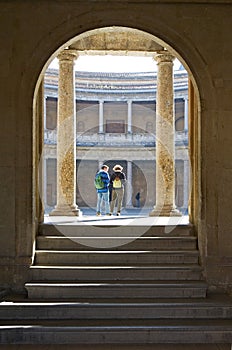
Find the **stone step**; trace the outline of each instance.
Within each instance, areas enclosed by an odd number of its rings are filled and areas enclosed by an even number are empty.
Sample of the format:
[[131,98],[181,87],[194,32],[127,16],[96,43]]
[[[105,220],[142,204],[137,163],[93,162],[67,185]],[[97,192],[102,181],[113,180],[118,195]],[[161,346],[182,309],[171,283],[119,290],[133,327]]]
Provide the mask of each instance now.
[[199,255],[198,251],[145,251],[141,250],[137,251],[90,251],[61,251],[37,250],[35,253],[35,265],[42,265],[46,266],[55,265],[63,266],[78,265],[122,265],[126,265],[131,264],[135,265],[158,264],[197,264]]
[[147,237],[122,237],[83,237],[75,236],[71,237],[59,236],[40,236],[37,238],[37,242],[36,246],[38,250],[90,250],[94,248],[103,249],[107,249],[111,248],[123,250],[137,250],[135,249],[144,250],[193,250],[197,248],[197,238],[193,236],[183,237]]
[[181,280],[200,280],[202,276],[202,268],[198,265],[191,264],[193,265],[176,265],[154,266],[97,266],[31,266],[31,281],[74,281],[85,280],[91,281],[102,280],[100,281],[109,280]]
[[195,300],[191,299],[177,299],[173,300],[161,299],[155,302],[152,300],[147,299],[144,302],[138,301],[127,302],[118,300],[113,302],[93,302],[85,300],[82,302],[52,302],[36,302],[32,301],[16,302],[4,302],[0,304],[0,322],[4,320],[6,324],[9,320],[80,320],[90,320],[111,319],[115,320],[136,319],[212,319],[232,319],[232,305],[225,302],[211,302],[206,299],[199,299]]
[[206,297],[206,292],[207,286],[204,282],[196,281],[188,281],[184,282],[172,281],[158,281],[160,282],[143,281],[119,282],[112,281],[111,283],[109,282],[75,283],[43,283],[26,283],[25,286],[28,292],[28,298],[53,299],[73,298],[76,300],[86,298],[188,298],[202,298]]
[[[68,224],[60,224],[56,223],[52,224],[46,223],[40,225],[39,230],[39,234],[43,236],[60,236],[73,237],[77,236],[82,237],[115,237],[132,237],[151,236],[158,237],[162,236],[167,237],[178,236],[183,237],[190,236],[194,236],[194,229],[191,224],[185,225],[158,225],[152,226],[148,224],[141,225],[141,221],[136,225],[131,224],[123,225],[118,226],[114,224],[110,225],[104,225],[104,221],[101,225],[92,225],[91,222],[86,224],[82,223],[77,222],[75,225],[72,221],[70,225]],[[146,218],[142,221],[145,222]]]
[[20,324],[15,322],[0,326],[0,344],[74,344],[97,345],[112,344],[122,345],[131,344],[135,345],[150,344],[213,344],[228,344],[232,343],[232,320],[197,320],[188,322],[180,320],[176,320],[172,322],[168,320],[146,321],[134,321],[118,322],[106,321],[101,324],[91,322],[91,323],[84,325],[75,321],[67,323],[58,320],[52,323],[46,322],[41,324],[41,322]]

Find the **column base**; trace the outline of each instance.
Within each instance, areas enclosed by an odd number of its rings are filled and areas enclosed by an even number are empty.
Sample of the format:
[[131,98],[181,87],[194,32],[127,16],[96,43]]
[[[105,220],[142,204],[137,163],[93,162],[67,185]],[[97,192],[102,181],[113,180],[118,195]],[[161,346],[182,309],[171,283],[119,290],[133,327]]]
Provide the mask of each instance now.
[[156,216],[171,217],[178,216],[178,217],[182,216],[182,214],[178,209],[170,207],[161,207],[163,208],[154,207],[154,208],[149,214],[149,216]]
[[80,209],[78,208],[71,208],[67,206],[63,207],[57,207],[49,213],[49,216],[82,216],[82,213]]

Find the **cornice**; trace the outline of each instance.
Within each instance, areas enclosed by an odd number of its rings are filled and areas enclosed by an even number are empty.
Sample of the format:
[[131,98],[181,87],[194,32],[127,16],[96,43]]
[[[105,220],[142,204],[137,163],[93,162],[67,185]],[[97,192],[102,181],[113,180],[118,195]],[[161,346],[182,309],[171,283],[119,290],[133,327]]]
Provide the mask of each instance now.
[[[156,94],[157,84],[156,85],[157,76],[156,72],[136,72],[124,73],[80,72],[76,72],[75,86],[76,90],[76,95],[78,100],[97,101],[101,99],[105,101],[126,101],[130,99],[134,101],[151,101],[156,98]],[[175,98],[182,97],[187,94],[186,93],[188,89],[188,75],[186,71],[176,71],[174,74],[174,82]],[[57,97],[58,91],[58,70],[53,69],[49,69],[45,77],[45,95],[53,97]]]

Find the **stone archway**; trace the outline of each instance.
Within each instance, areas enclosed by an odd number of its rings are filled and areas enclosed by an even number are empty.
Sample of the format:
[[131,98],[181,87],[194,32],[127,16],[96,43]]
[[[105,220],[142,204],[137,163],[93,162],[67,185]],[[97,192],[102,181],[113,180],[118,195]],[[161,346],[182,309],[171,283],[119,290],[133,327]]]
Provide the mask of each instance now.
[[[70,52],[81,54],[82,52],[86,52],[106,54],[109,52],[116,54],[126,54],[129,52],[135,55],[141,54],[152,55],[159,53],[165,50],[164,54],[170,54],[170,58],[174,55],[181,59],[175,51],[169,47],[166,51],[166,44],[160,40],[144,32],[139,31],[135,29],[116,27],[108,27],[94,30],[83,34],[69,42],[69,48]],[[197,125],[196,118],[198,115],[198,111],[196,114],[196,98],[194,98],[194,106],[190,103],[192,107],[190,109],[191,116],[190,129],[191,134],[190,137],[191,140],[190,145],[191,161],[193,162],[192,166],[193,172],[195,168],[198,175],[198,168],[193,164],[198,164],[196,154],[196,149],[194,149],[194,144],[195,136],[197,132],[195,125]],[[190,216],[193,221],[193,213],[196,208],[196,197],[198,189],[198,180],[196,180],[195,187],[191,193],[190,208]],[[194,83],[190,82],[191,88],[191,100],[196,95],[193,87]],[[192,174],[192,178],[197,179],[196,174]],[[73,209],[76,210],[75,203],[74,204]],[[171,197],[173,194],[173,188],[172,190]],[[153,215],[157,215],[156,211]],[[194,114],[194,120],[192,117]]]

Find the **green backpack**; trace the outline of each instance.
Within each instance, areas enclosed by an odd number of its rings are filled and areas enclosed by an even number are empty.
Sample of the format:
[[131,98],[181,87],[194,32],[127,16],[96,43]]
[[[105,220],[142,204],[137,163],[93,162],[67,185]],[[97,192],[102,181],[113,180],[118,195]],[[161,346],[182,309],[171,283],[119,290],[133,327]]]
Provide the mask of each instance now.
[[100,172],[98,172],[95,177],[95,182],[94,180],[95,188],[98,189],[103,189],[104,187],[104,183],[101,176]]

